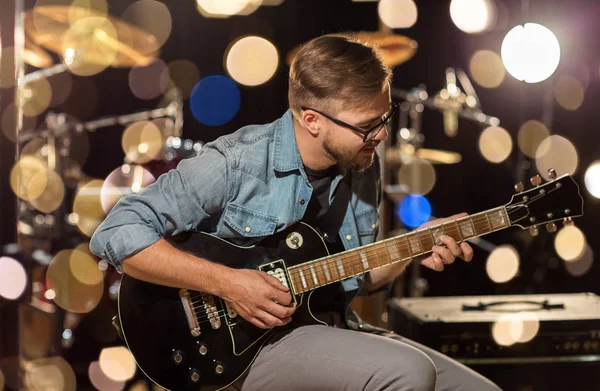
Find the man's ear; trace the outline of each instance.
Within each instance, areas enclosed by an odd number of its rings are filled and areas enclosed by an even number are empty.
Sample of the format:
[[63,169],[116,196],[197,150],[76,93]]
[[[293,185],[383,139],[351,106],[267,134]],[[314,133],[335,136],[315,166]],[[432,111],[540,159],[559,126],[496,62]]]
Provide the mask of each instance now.
[[304,126],[307,129],[309,133],[315,137],[319,134],[321,127],[321,123],[322,119],[319,114],[311,110],[304,110],[301,114],[301,119]]

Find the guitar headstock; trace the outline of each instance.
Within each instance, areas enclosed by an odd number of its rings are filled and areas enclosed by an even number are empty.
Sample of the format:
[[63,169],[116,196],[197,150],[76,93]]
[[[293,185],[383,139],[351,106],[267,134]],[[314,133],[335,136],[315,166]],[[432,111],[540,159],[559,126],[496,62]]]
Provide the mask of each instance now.
[[554,170],[550,168],[549,173],[551,181],[543,184],[540,175],[531,178],[531,182],[535,187],[524,191],[521,183],[514,186],[519,193],[513,195],[510,202],[505,205],[510,224],[518,226],[524,229],[529,228],[531,235],[537,235],[540,226],[545,225],[549,232],[555,232],[557,228],[555,222],[562,221],[566,224],[572,224],[572,218],[583,216],[583,199],[579,191],[579,186],[568,173],[558,178]]

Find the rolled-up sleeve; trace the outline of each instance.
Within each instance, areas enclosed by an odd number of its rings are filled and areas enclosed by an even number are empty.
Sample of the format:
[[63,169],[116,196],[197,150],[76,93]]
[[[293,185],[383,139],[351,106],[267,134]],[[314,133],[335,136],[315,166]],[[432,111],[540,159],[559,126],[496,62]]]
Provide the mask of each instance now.
[[119,200],[92,236],[90,243],[91,252],[111,263],[118,271],[122,272],[121,261],[151,245],[167,235],[172,235],[195,228],[200,222],[223,209],[227,199],[228,182],[227,163],[225,156],[211,144],[206,144],[198,157],[182,160],[176,168],[160,176],[157,181],[136,194],[131,194]]

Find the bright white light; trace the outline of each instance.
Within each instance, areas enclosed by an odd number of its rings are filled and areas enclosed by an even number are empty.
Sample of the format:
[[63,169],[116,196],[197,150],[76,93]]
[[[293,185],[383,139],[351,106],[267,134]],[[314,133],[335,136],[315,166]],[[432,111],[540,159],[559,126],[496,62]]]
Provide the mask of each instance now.
[[277,49],[271,42],[261,37],[255,36],[249,36],[241,39],[234,43],[228,51],[226,55],[226,68],[232,78],[239,83],[248,86],[256,86],[264,83],[271,79],[276,72],[279,62]]
[[584,181],[587,189],[590,194],[596,198],[600,198],[600,160],[591,164],[587,170],[586,169],[585,177]]
[[7,257],[0,257],[0,296],[9,300],[14,300],[21,296],[26,287],[27,281],[27,276],[24,267],[17,260]]
[[545,80],[555,72],[560,60],[560,45],[555,35],[547,28],[541,25],[533,23],[527,23],[523,26],[519,25],[510,30],[504,38],[501,48],[501,57],[508,72],[517,79],[530,83],[536,83]]
[[411,27],[416,23],[418,16],[418,11],[414,0],[381,0],[378,5],[378,12],[380,20],[387,26],[391,28],[407,28]]
[[495,9],[494,4],[488,0],[452,0],[450,4],[450,16],[455,25],[461,30],[467,33],[479,33],[484,31],[491,27],[495,20]]
[[564,261],[576,261],[582,257],[586,249],[587,243],[586,238],[582,231],[577,227],[573,225],[569,226],[566,226],[561,229],[555,237],[554,242],[554,246],[557,253]]
[[511,245],[502,245],[493,250],[488,257],[486,265],[486,272],[491,280],[497,283],[503,283],[509,281],[517,275],[519,269],[520,257],[516,250]]

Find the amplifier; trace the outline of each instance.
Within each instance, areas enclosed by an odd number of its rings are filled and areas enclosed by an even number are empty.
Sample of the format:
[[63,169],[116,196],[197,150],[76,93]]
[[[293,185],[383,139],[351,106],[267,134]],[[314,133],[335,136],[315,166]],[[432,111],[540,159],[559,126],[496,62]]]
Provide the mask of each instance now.
[[591,293],[572,294],[473,296],[408,298],[391,299],[388,303],[388,316],[389,328],[399,334],[442,352],[468,365],[485,364],[586,362],[600,362],[600,297]]

